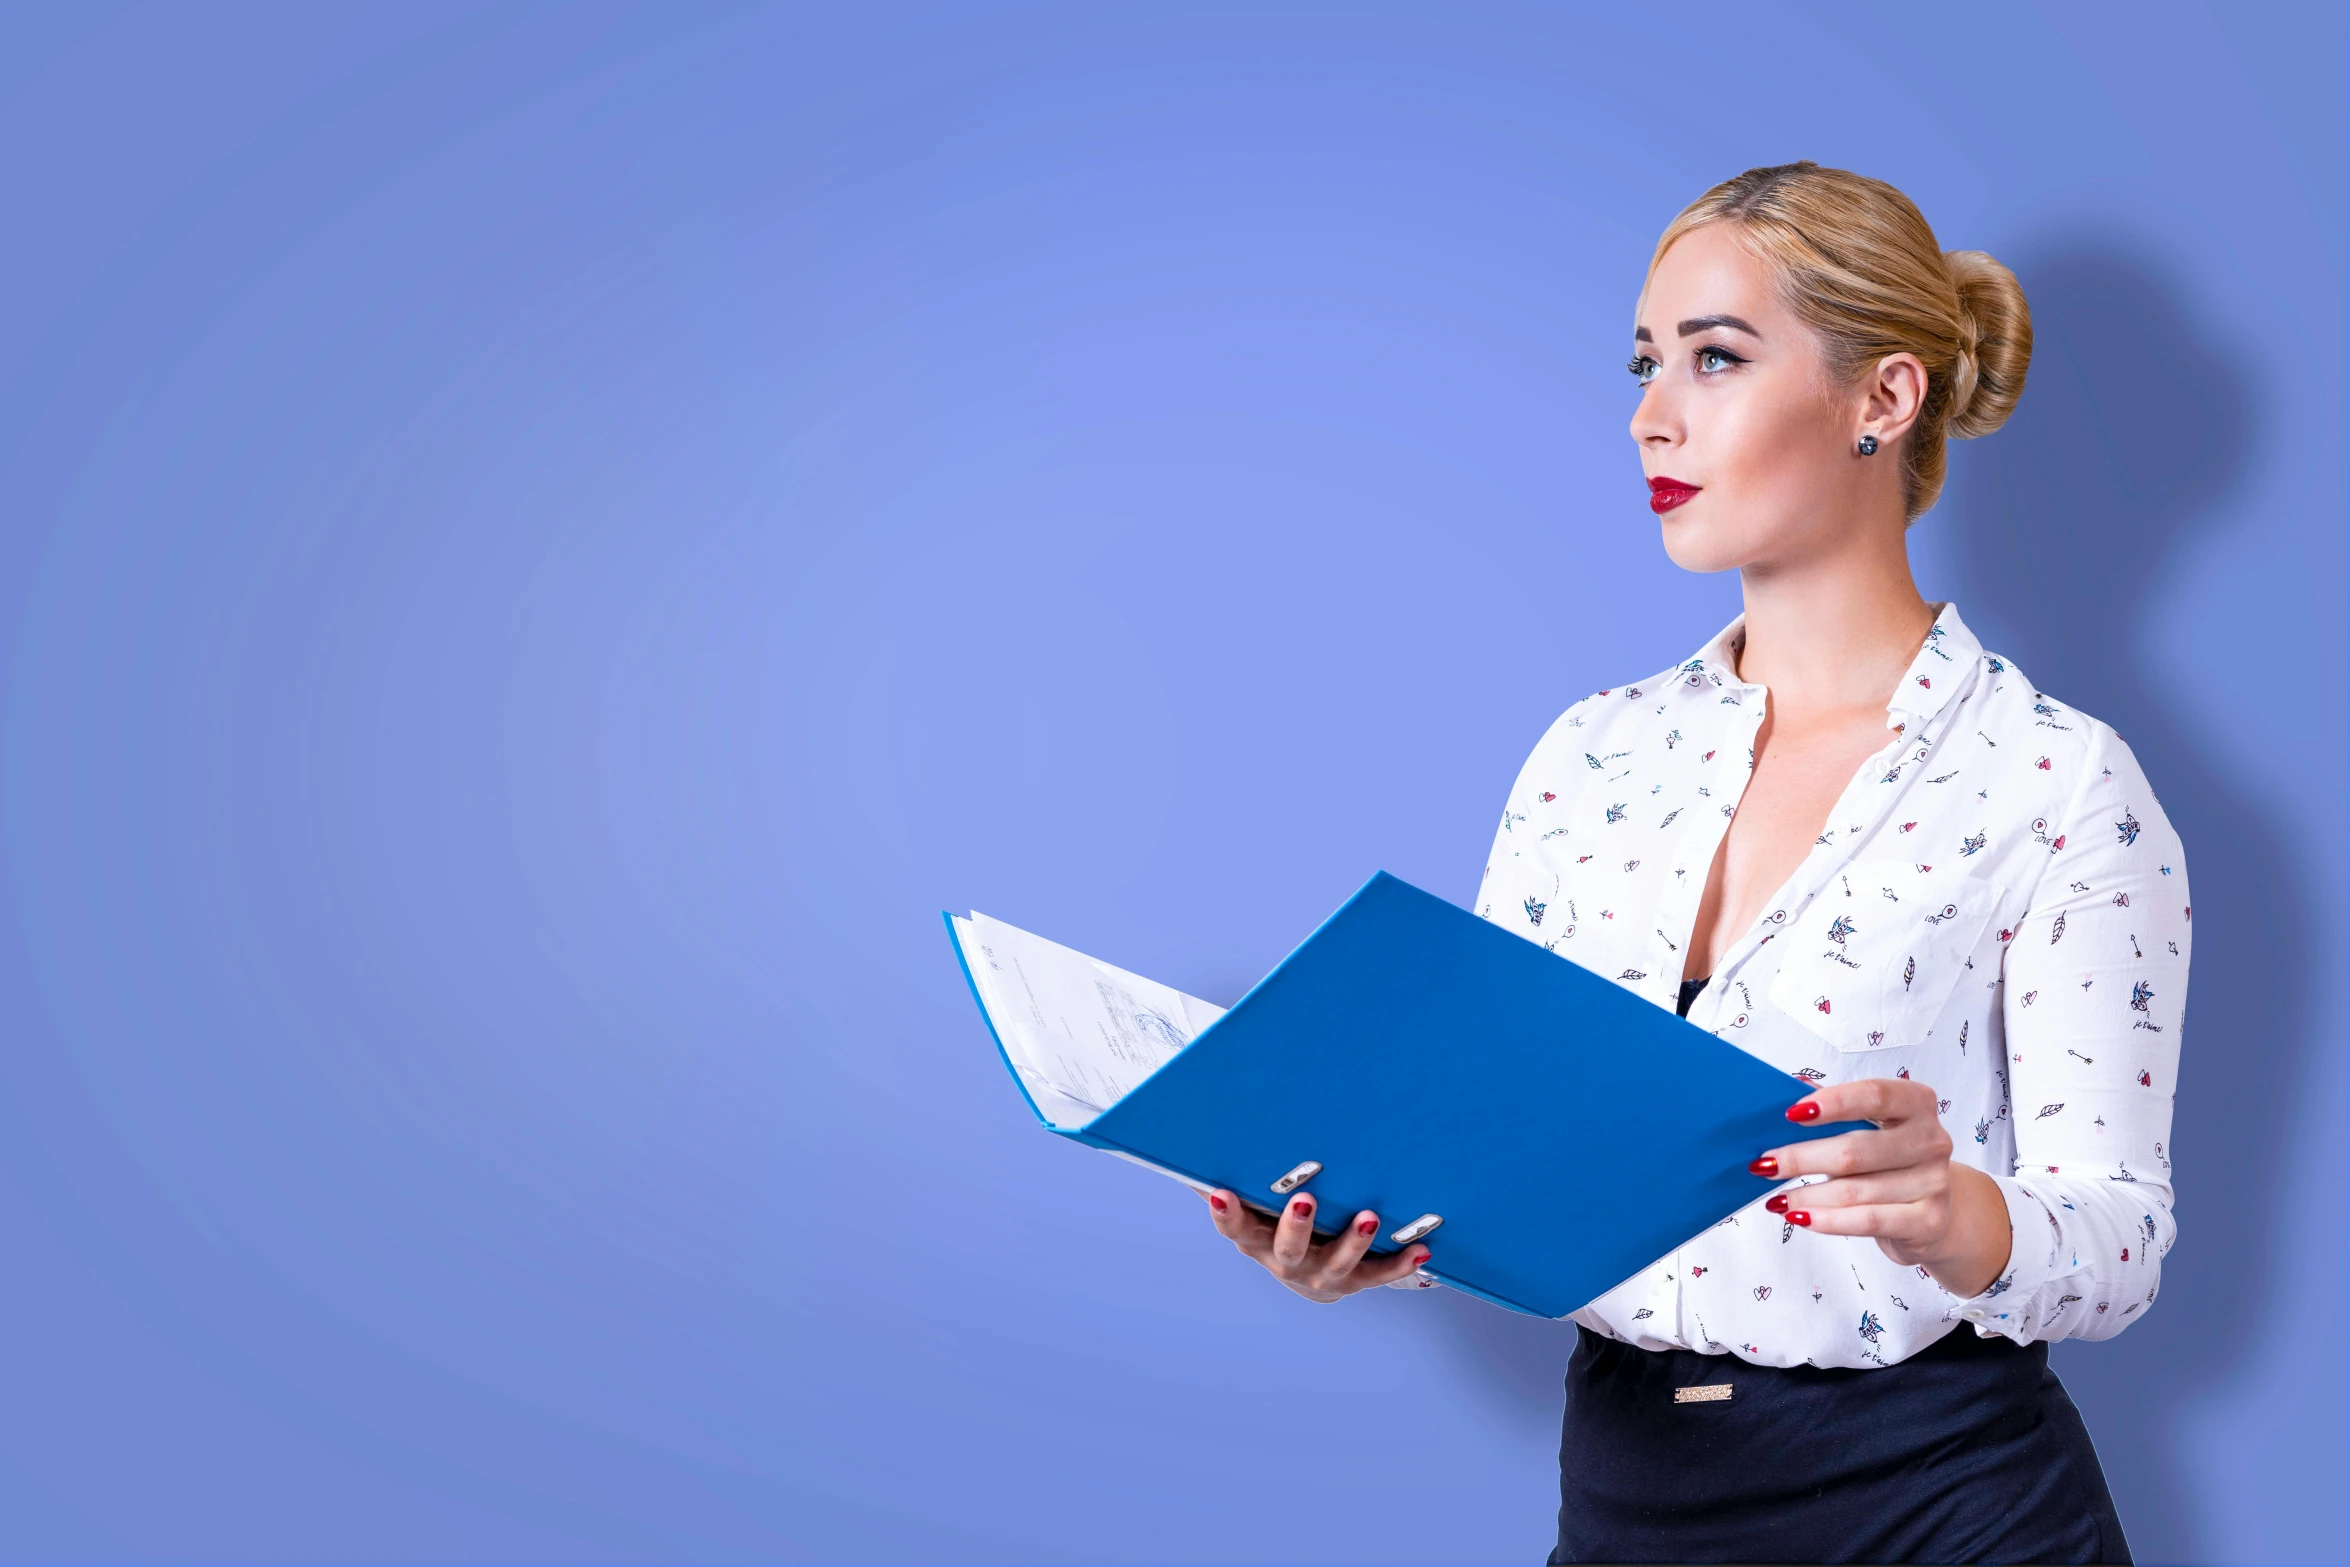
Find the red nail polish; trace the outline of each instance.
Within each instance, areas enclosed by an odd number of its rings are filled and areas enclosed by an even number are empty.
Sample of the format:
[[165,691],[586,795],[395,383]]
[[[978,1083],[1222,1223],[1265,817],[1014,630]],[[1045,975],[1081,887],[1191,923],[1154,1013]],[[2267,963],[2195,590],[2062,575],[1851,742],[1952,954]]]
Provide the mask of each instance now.
[[1769,1198],[1765,1205],[1767,1211],[1777,1214],[1784,1214],[1788,1212],[1789,1206],[1789,1200],[1785,1194],[1778,1194]]
[[1214,1211],[1221,1214],[1228,1210],[1228,1205],[1226,1201],[1221,1195],[1211,1194],[1209,1200]]
[[1425,1263],[1431,1254],[1423,1249],[1412,1258],[1412,1266],[1416,1268]]
[[1817,1100],[1805,1100],[1789,1107],[1785,1114],[1790,1121],[1801,1123],[1807,1123],[1818,1119],[1821,1111]]
[[1313,1210],[1313,1203],[1311,1199],[1302,1196],[1293,1200],[1292,1208],[1294,1212],[1301,1216],[1310,1215]]
[[1775,1178],[1778,1174],[1778,1163],[1774,1157],[1766,1155],[1752,1160],[1748,1168],[1753,1175],[1765,1178]]
[[1369,1237],[1375,1234],[1377,1230],[1377,1221],[1372,1218],[1366,1218],[1358,1222],[1356,1229],[1359,1236]]
[[1809,1227],[1812,1222],[1812,1216],[1806,1211],[1797,1210],[1786,1214],[1787,1222],[1798,1226]]

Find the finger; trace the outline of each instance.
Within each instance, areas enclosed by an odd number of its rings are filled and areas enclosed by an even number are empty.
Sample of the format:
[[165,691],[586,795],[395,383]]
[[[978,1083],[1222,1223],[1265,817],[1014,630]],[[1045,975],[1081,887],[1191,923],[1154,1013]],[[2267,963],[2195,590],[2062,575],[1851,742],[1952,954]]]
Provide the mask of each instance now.
[[[1780,1179],[1809,1174],[1839,1175],[1945,1160],[1953,1147],[1948,1133],[1934,1114],[1904,1116],[1866,1130],[1773,1148],[1750,1163],[1749,1172],[1763,1178]],[[1929,1112],[1935,1107],[1927,1089]]]
[[1225,1189],[1201,1193],[1211,1212],[1211,1219],[1217,1232],[1235,1240],[1245,1232],[1250,1216],[1235,1192]]
[[1337,1238],[1321,1244],[1315,1252],[1316,1267],[1321,1278],[1332,1283],[1344,1282],[1363,1258],[1378,1233],[1379,1217],[1369,1209],[1357,1213]]
[[1300,1193],[1289,1200],[1274,1228],[1270,1251],[1273,1261],[1285,1270],[1294,1270],[1303,1264],[1311,1248],[1313,1236],[1312,1217],[1316,1205],[1311,1193]]
[[1249,1255],[1261,1258],[1269,1252],[1274,1226],[1243,1204],[1237,1194],[1226,1188],[1205,1194],[1216,1230]]
[[1816,1210],[1793,1209],[1785,1216],[1788,1222],[1824,1235],[1870,1237],[1901,1243],[1915,1242],[1933,1235],[1933,1224],[1925,1204],[1895,1203]]
[[1786,1112],[1788,1119],[1805,1124],[1865,1120],[1886,1124],[1912,1119],[1935,1103],[1932,1089],[1907,1079],[1871,1078],[1824,1086],[1796,1101]]
[[1877,1205],[1927,1202],[1945,1195],[1948,1184],[1930,1167],[1918,1166],[1811,1184],[1776,1193],[1764,1203],[1767,1211],[1784,1214],[1799,1208],[1817,1214],[1825,1210]]
[[1384,1286],[1409,1276],[1428,1260],[1431,1254],[1429,1247],[1420,1243],[1414,1243],[1391,1255],[1366,1259],[1355,1270],[1348,1283],[1364,1288]]
[[1916,1155],[1900,1133],[1871,1129],[1781,1147],[1764,1156],[1780,1179],[1817,1175],[1844,1177],[1916,1163]]

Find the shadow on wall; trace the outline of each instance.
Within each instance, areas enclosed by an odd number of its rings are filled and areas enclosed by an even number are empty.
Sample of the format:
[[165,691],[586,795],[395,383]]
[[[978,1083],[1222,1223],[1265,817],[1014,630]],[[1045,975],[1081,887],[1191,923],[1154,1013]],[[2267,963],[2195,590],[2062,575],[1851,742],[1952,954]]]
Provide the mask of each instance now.
[[[2046,248],[2016,265],[2034,310],[2036,351],[2019,411],[1995,437],[1956,450],[1947,500],[1928,522],[1964,542],[1950,591],[1974,631],[2045,690],[2114,726],[2136,753],[2184,843],[2197,918],[2184,1067],[2173,1138],[2182,1185],[2181,1232],[2156,1310],[2114,1341],[2061,1347],[2058,1365],[2094,1433],[2139,1560],[2206,1559],[2187,1507],[2180,1430],[2193,1405],[2243,1369],[2244,1281],[2272,1277],[2278,1238],[2254,1217],[2272,1211],[2280,1157],[2272,1132],[2302,1071],[2309,891],[2282,838],[2169,701],[2142,655],[2162,634],[2147,622],[2149,595],[2193,530],[2220,522],[2225,493],[2246,465],[2250,390],[2156,265],[2102,241]],[[1433,1327],[1495,1416],[1533,1439],[1555,1430],[1573,1326],[1511,1315],[1457,1295],[1411,1303],[1432,1307]]]
[[2182,1428],[2196,1405],[2246,1369],[2248,1302],[2276,1272],[2280,1239],[2263,1217],[2274,1213],[2288,1098],[2305,1069],[2311,890],[2285,836],[2159,683],[2179,653],[2148,662],[2165,637],[2148,601],[2195,531],[2225,525],[2227,492],[2247,468],[2253,390],[2158,264],[2104,241],[2048,247],[2013,262],[2033,307],[2036,348],[2019,411],[1997,435],[1958,450],[1948,514],[1935,520],[1961,542],[1951,593],[1984,643],[2011,657],[2038,687],[2112,725],[2133,749],[2185,847],[2196,928],[2173,1136],[2180,1231],[2155,1309],[2115,1340],[2059,1346],[2055,1360],[2100,1449],[2133,1550],[2140,1560],[2210,1560],[2189,1510]]

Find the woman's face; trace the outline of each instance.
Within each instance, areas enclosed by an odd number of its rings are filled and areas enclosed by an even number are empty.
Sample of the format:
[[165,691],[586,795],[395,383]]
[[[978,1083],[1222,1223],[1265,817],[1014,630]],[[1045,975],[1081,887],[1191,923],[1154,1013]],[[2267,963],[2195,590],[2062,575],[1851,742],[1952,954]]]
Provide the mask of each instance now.
[[1714,223],[1693,230],[1674,243],[1657,266],[1638,309],[1632,367],[1644,384],[1632,425],[1669,557],[1684,569],[1703,572],[1790,563],[1834,543],[1866,505],[1855,505],[1864,491],[1881,487],[1899,460],[1890,440],[1873,459],[1855,454],[1867,398],[1861,389],[1834,386],[1817,340],[1781,302],[1770,269],[1746,250],[1728,224]]

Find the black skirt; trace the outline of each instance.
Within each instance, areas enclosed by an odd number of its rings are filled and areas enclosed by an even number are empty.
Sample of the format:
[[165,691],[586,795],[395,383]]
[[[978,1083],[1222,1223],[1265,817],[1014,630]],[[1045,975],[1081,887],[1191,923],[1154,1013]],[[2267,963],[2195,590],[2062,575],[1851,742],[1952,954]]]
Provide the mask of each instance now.
[[2085,1425],[2048,1363],[2045,1343],[2023,1346],[1961,1328],[1893,1367],[1864,1370],[1757,1367],[1727,1355],[1642,1350],[1583,1329],[1567,1373],[1558,1542],[1549,1563],[2128,1563],[2128,1549]]

